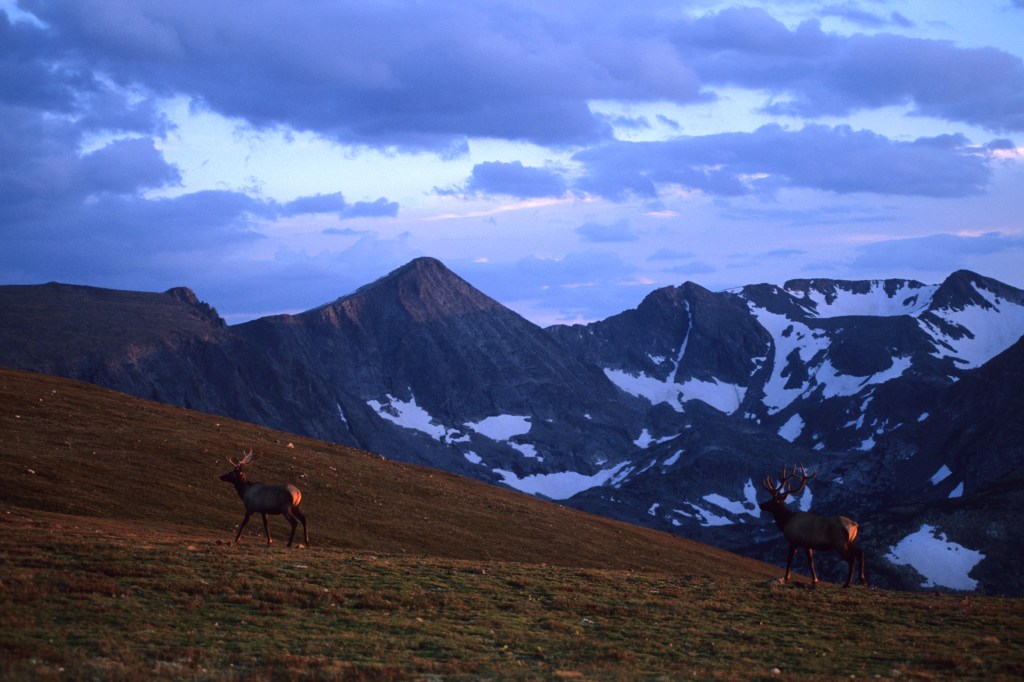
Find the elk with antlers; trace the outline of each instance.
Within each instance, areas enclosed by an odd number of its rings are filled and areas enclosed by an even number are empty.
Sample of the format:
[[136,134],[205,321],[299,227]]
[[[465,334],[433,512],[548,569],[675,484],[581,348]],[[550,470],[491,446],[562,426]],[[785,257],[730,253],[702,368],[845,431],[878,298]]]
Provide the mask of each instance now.
[[238,542],[241,534],[253,513],[261,513],[268,546],[272,543],[268,522],[268,514],[282,514],[292,526],[288,546],[292,545],[297,526],[297,518],[303,525],[305,545],[309,547],[309,540],[306,519],[300,508],[301,492],[293,485],[266,484],[248,481],[247,471],[256,457],[251,448],[238,463],[229,457],[227,461],[233,465],[232,470],[220,476],[220,480],[232,483],[245,506],[245,515],[238,529],[235,541]]
[[[805,550],[813,583],[819,582],[813,563],[813,550],[838,552],[848,564],[849,569],[845,587],[851,586],[856,561],[860,561],[860,579],[862,584],[867,585],[865,574],[863,552],[855,543],[858,532],[858,524],[845,516],[822,516],[808,512],[792,511],[785,506],[787,496],[799,493],[817,472],[808,475],[801,464],[799,474],[795,465],[791,474],[784,465],[781,480],[777,483],[769,474],[761,484],[773,497],[759,505],[760,509],[773,515],[777,525],[789,543],[788,559],[784,581],[789,581],[794,557],[797,550],[801,548]],[[799,475],[800,479],[796,485],[790,482]]]

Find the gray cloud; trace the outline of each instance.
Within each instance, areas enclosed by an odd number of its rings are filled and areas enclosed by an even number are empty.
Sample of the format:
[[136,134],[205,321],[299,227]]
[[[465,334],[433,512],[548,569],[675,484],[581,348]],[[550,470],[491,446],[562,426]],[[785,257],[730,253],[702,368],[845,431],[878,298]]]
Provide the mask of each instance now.
[[913,103],[918,114],[974,124],[998,131],[1024,130],[1024,63],[1019,57],[991,48],[960,48],[948,42],[910,38],[889,34],[840,36],[823,32],[817,22],[804,22],[792,31],[761,8],[733,8],[697,20],[678,29],[676,45],[705,83],[737,85],[787,95],[792,99],[769,106],[772,113],[809,117],[849,114],[855,110]]
[[524,166],[520,161],[508,162],[485,162],[477,165],[473,168],[471,177],[465,187],[465,192],[474,193],[508,195],[520,198],[560,197],[565,194],[568,185],[560,173],[550,169]]
[[346,201],[342,193],[338,192],[329,194],[319,194],[300,197],[281,205],[281,213],[286,216],[291,216],[307,214],[322,214],[331,213],[343,218],[372,217],[393,217],[397,215],[399,208],[399,204],[382,197],[372,202],[359,201],[351,204]]
[[945,273],[968,266],[969,258],[1009,251],[1024,251],[1024,238],[992,232],[973,237],[939,234],[916,238],[890,240],[869,244],[860,248],[860,253],[850,266],[859,272],[895,272],[918,270]]
[[767,125],[751,133],[729,133],[697,137],[684,137],[662,142],[618,142],[582,151],[574,156],[587,170],[577,186],[582,190],[619,200],[629,193],[644,197],[657,195],[656,185],[676,185],[722,196],[733,196],[782,186],[801,187],[841,193],[866,192],[890,195],[914,195],[938,197],[959,197],[983,192],[991,176],[990,159],[959,136],[920,139],[912,142],[894,141],[869,131],[855,131],[846,126],[831,127],[810,125],[793,132],[776,125]]
[[92,192],[133,193],[146,188],[159,187],[180,182],[181,176],[176,168],[167,164],[162,155],[155,147],[152,140],[147,138],[134,138],[114,141],[103,148],[82,157],[81,164],[86,190]]

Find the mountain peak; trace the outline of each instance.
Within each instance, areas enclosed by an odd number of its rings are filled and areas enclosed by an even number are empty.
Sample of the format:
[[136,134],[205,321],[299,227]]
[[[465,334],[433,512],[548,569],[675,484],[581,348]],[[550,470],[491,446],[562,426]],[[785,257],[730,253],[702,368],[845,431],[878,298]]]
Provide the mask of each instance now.
[[374,308],[389,305],[397,305],[413,322],[423,322],[438,319],[504,308],[501,304],[482,293],[460,277],[435,258],[421,257],[413,260],[372,283],[362,287],[352,294],[336,301],[334,305],[341,305],[351,312],[370,306]]
[[971,306],[978,306],[982,308],[991,308],[994,304],[981,292],[988,292],[997,298],[1006,299],[1024,305],[1024,293],[1020,290],[993,279],[985,277],[968,270],[958,270],[950,275],[938,288],[932,302],[932,309],[962,310]]

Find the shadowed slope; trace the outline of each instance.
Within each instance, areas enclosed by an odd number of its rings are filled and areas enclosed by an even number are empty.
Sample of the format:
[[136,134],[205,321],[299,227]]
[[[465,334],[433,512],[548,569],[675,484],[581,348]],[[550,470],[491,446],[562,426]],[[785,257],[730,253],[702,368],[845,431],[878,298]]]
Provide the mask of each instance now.
[[[627,569],[697,575],[777,576],[776,568],[672,536],[593,516],[447,473],[388,460],[356,450],[137,399],[92,385],[0,368],[0,500],[7,511],[20,508],[118,520],[176,524],[199,540],[229,539],[243,509],[233,490],[216,478],[229,467],[224,458],[251,446],[262,455],[253,478],[270,482],[292,481],[301,488],[313,546],[349,547],[391,553]],[[242,539],[243,544],[259,546],[259,523]],[[281,541],[288,525],[274,517],[270,530]]]

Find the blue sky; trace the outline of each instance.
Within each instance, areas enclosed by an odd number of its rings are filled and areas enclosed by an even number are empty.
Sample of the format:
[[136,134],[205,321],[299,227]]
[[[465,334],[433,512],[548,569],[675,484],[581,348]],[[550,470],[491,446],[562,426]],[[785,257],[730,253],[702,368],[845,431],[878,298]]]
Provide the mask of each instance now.
[[152,292],[188,285],[231,322],[308,309],[354,290],[419,255],[439,258],[478,288],[541,325],[596,320],[635,306],[654,288],[691,280],[712,290],[805,277],[860,279],[903,277],[933,283],[964,267],[1024,288],[1024,22],[1024,0],[838,0],[834,2],[582,1],[295,2],[280,0],[193,3],[158,0],[0,0],[0,283],[65,282]]

